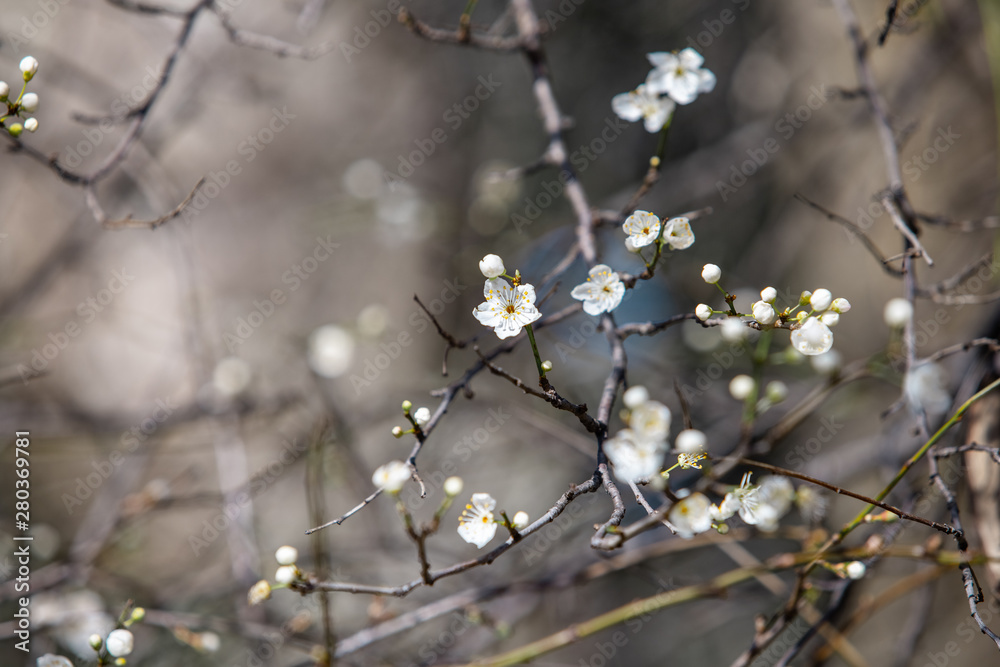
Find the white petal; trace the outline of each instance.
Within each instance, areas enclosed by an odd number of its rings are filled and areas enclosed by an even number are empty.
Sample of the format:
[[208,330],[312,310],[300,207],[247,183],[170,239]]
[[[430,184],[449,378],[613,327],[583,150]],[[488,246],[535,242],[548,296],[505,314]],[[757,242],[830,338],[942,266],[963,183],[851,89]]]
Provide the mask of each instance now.
[[623,93],[613,97],[612,102],[612,109],[622,119],[632,122],[638,121],[643,115],[642,108],[637,104],[633,93]]

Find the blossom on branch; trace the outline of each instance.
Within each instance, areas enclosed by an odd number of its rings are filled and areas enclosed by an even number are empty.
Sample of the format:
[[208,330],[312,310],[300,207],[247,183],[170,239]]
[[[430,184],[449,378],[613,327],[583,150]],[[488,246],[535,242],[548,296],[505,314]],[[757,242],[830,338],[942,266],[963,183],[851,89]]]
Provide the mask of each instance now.
[[716,77],[711,71],[701,68],[704,58],[692,48],[686,48],[678,53],[658,52],[647,54],[647,58],[654,68],[647,77],[645,86],[657,93],[665,93],[678,104],[685,105],[694,101],[699,93],[711,92],[716,84]]
[[535,306],[535,288],[529,284],[512,286],[499,277],[485,281],[484,292],[485,302],[475,308],[473,314],[480,323],[488,327],[493,327],[499,339],[503,339],[518,335],[524,327],[540,318],[541,314]]
[[632,122],[644,119],[644,127],[648,132],[653,133],[659,132],[669,121],[676,107],[675,101],[667,97],[663,97],[652,91],[645,85],[640,85],[635,90],[614,96],[612,100],[612,108],[617,115],[624,120]]
[[621,302],[625,292],[625,286],[619,278],[619,274],[613,271],[607,265],[599,264],[590,269],[587,282],[574,287],[571,293],[572,298],[583,301],[583,310],[590,315],[599,315],[604,312],[612,312]]
[[494,520],[493,510],[496,506],[496,500],[486,493],[476,493],[472,495],[471,503],[467,505],[459,520],[458,534],[463,540],[476,546],[481,549],[494,538],[497,529],[497,525]]
[[816,317],[808,317],[802,325],[791,333],[791,343],[800,353],[807,356],[818,355],[829,351],[833,344],[833,335],[829,327]]
[[634,247],[639,248],[652,244],[658,238],[660,231],[661,223],[658,217],[654,214],[646,211],[636,210],[627,218],[623,224],[623,231],[629,236],[628,240]]

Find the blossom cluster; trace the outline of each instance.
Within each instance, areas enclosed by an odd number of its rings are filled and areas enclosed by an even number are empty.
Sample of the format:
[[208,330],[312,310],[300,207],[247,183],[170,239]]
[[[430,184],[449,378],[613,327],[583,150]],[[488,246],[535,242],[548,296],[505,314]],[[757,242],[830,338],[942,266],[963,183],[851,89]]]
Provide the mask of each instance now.
[[677,105],[686,105],[694,101],[700,93],[712,92],[716,83],[716,77],[712,72],[701,67],[705,59],[693,48],[686,48],[678,53],[664,52],[648,53],[647,57],[653,68],[647,75],[645,82],[632,91],[616,95],[612,100],[612,107],[616,114],[623,119],[632,122],[642,119],[646,130],[651,133],[655,133],[668,126]]
[[[760,299],[752,304],[750,314],[729,317],[722,322],[722,334],[727,339],[740,340],[746,332],[741,317],[750,317],[761,327],[770,327],[787,323],[791,329],[790,342],[799,353],[808,356],[823,355],[831,350],[833,343],[833,334],[831,329],[839,323],[840,315],[848,312],[852,307],[846,298],[835,298],[829,289],[824,288],[802,292],[797,304],[779,312],[774,305],[778,295],[777,290],[769,286],[760,291]],[[722,275],[720,267],[714,264],[705,264],[702,271],[702,278],[706,283],[718,285]],[[696,306],[695,315],[700,321],[706,321],[716,312],[707,304],[701,303]],[[726,295],[725,290],[719,285],[720,290]]]
[[480,492],[473,494],[470,502],[465,508],[459,519],[458,533],[461,538],[481,549],[493,539],[496,533],[498,524],[503,524],[513,531],[523,530],[529,523],[529,515],[523,511],[518,511],[510,521],[506,521],[506,514],[501,522],[495,518],[494,511],[498,502],[489,494]]
[[627,426],[603,444],[605,454],[614,467],[615,476],[626,482],[648,482],[659,485],[662,479],[659,475],[665,454],[669,448],[668,440],[672,416],[668,407],[650,398],[647,390],[641,386],[634,386],[624,393],[623,400],[627,409],[623,416]]
[[535,305],[536,294],[532,284],[522,283],[519,272],[515,272],[510,284],[503,278],[508,277],[502,260],[499,256],[491,254],[484,257],[480,264],[480,269],[485,277],[484,292],[485,301],[474,309],[473,314],[479,322],[485,326],[493,328],[498,338],[503,339],[518,335],[524,327],[539,319],[541,315]]
[[646,211],[636,210],[625,221],[622,228],[627,236],[625,243],[627,249],[632,252],[637,252],[642,248],[655,243],[661,247],[667,245],[674,250],[681,250],[689,248],[694,243],[695,239],[688,217],[676,217],[663,222],[654,214]]
[[[14,100],[10,99],[11,89],[8,83],[0,80],[0,102],[6,107],[0,116],[0,126],[12,136],[17,137],[25,130],[35,132],[39,125],[37,119],[26,115],[36,112],[40,100],[37,94],[26,92],[28,82],[33,78],[39,67],[38,61],[33,56],[26,56],[20,62],[19,67],[23,82],[19,93]],[[23,117],[23,123],[18,120],[8,125],[4,122],[9,118],[19,119]]]

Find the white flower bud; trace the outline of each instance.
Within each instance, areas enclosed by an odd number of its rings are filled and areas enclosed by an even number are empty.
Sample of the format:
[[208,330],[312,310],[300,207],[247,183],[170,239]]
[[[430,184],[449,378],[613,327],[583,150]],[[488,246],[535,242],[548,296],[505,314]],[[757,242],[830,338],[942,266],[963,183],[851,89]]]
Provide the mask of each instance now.
[[479,263],[479,267],[482,273],[486,278],[491,279],[497,278],[505,273],[505,267],[503,261],[498,255],[492,254],[487,254]]
[[635,385],[626,390],[623,395],[623,403],[630,409],[636,409],[641,405],[649,401],[649,394],[647,389],[643,386],[639,385]]
[[67,658],[63,656],[52,654],[45,654],[37,659],[36,663],[36,667],[74,667],[72,662]]
[[217,652],[221,646],[221,641],[217,633],[211,632],[205,632],[200,634],[200,646],[202,650],[212,653]]
[[913,306],[907,299],[901,298],[895,298],[887,302],[884,311],[884,320],[890,327],[897,328],[903,328],[911,319],[913,315]]
[[720,280],[722,273],[720,267],[714,264],[705,264],[701,275],[704,281],[709,284],[715,284]]
[[771,304],[763,300],[754,303],[752,307],[752,313],[755,320],[763,325],[770,325],[774,323],[777,318],[777,314]]
[[833,311],[842,314],[847,313],[851,309],[851,305],[849,301],[845,298],[837,298],[833,300],[831,308]]
[[8,98],[10,90],[9,86],[5,81],[0,81],[0,101],[4,101]]
[[38,128],[38,123],[37,119],[32,117],[25,120],[24,125],[25,129],[30,132],[35,132]]
[[255,606],[270,598],[271,592],[271,588],[269,582],[266,580],[260,580],[252,586],[248,592],[248,602],[250,606]]
[[695,429],[682,430],[676,437],[675,442],[675,450],[679,453],[685,453],[692,454],[705,451],[707,444],[707,437],[702,431]]
[[430,410],[426,407],[421,407],[416,410],[413,415],[413,418],[417,425],[421,427],[425,426],[430,421],[431,417]]
[[854,580],[859,580],[866,574],[866,566],[861,561],[852,561],[846,565],[846,572],[848,577]]
[[742,341],[747,333],[747,329],[740,318],[736,317],[729,317],[721,324],[721,334],[724,340],[728,342],[734,343]]
[[696,316],[699,320],[704,321],[710,318],[712,314],[712,310],[710,306],[702,303],[697,305],[695,311]]
[[276,570],[275,577],[275,583],[280,584],[287,585],[292,583],[296,580],[297,576],[296,568],[291,565],[283,565]]
[[773,405],[784,401],[787,397],[789,392],[787,387],[783,382],[777,381],[772,381],[766,386],[765,393],[766,397]]
[[100,635],[95,633],[90,635],[88,639],[88,643],[90,647],[96,651],[99,651],[103,646],[103,639]]
[[37,60],[31,56],[26,56],[19,62],[19,68],[24,77],[25,81],[29,81],[37,71],[39,65]]
[[742,374],[734,377],[729,384],[729,390],[731,395],[738,400],[744,400],[752,394],[755,389],[756,385],[755,381],[748,375]]
[[829,311],[823,313],[819,318],[821,322],[829,327],[834,327],[839,323],[839,319],[840,315],[835,312]]
[[109,633],[105,643],[107,651],[112,657],[123,657],[132,653],[134,645],[134,638],[130,631],[123,629],[116,629]]
[[765,302],[773,304],[777,297],[777,290],[773,287],[769,287],[771,286],[765,288],[760,292],[761,300]]
[[821,288],[811,294],[809,302],[814,311],[821,312],[828,310],[832,304],[833,298],[832,294],[830,290]]
[[464,483],[461,477],[453,476],[446,479],[443,486],[443,489],[446,495],[453,497],[458,495],[463,490]]
[[26,93],[21,100],[20,106],[22,110],[31,113],[35,112],[37,110],[39,102],[39,98],[37,94],[33,93]]
[[529,522],[529,516],[526,512],[522,511],[518,511],[513,517],[512,522],[513,527],[517,530],[521,530],[528,526]]
[[280,547],[276,550],[275,557],[276,560],[279,565],[291,565],[295,564],[298,558],[298,552],[294,547],[285,545]]
[[551,361],[549,360],[545,360],[547,361],[542,362],[541,367],[544,373],[545,372],[549,372],[553,369],[553,365]]

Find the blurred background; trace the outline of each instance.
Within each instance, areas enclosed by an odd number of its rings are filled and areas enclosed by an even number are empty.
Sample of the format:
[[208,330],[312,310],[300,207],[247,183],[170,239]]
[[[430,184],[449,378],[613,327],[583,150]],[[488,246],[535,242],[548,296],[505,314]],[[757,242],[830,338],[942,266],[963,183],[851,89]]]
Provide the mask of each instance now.
[[[387,497],[310,539],[305,529],[343,514],[369,494],[373,469],[408,454],[413,441],[391,437],[404,398],[435,410],[433,391],[458,379],[477,357],[469,348],[451,351],[442,377],[445,344],[414,301],[417,294],[448,332],[491,349],[497,341],[470,316],[481,297],[478,259],[495,252],[545,293],[541,280],[575,241],[573,212],[564,198],[546,196],[558,181],[551,168],[513,179],[501,175],[538,161],[547,145],[523,56],[427,42],[390,18],[396,2],[219,0],[237,27],[330,52],[307,61],[234,44],[214,14],[200,15],[135,144],[96,193],[109,216],[154,219],[176,207],[203,176],[207,183],[181,215],[156,229],[105,230],[94,219],[81,191],[23,153],[4,151],[0,183],[0,347],[3,480],[14,479],[13,431],[31,431],[32,655],[0,644],[0,663],[26,666],[49,651],[86,665],[88,635],[108,632],[128,599],[148,609],[130,661],[144,665],[310,665],[309,652],[322,638],[321,601],[280,590],[263,606],[247,607],[246,592],[256,580],[273,577],[275,547],[298,546],[301,567],[338,581],[397,586],[420,575],[415,551]],[[640,184],[658,140],[637,124],[616,123],[610,98],[642,83],[649,69],[645,53],[694,47],[719,79],[715,90],[676,110],[660,181],[639,207],[665,217],[712,207],[694,222],[695,245],[666,257],[655,278],[633,290],[615,314],[618,323],[662,320],[720,296],[699,278],[702,264],[717,263],[743,311],[770,284],[786,306],[803,290],[825,287],[854,304],[833,332],[840,366],[897,349],[881,311],[903,289],[845,229],[794,198],[799,193],[864,227],[885,256],[901,252],[901,241],[874,197],[887,186],[885,165],[842,22],[830,3],[771,0],[584,2],[538,2],[555,94],[566,117],[566,140],[593,208],[618,211]],[[661,528],[627,543],[635,563],[590,550],[589,538],[612,510],[605,493],[584,496],[552,526],[495,562],[398,599],[331,594],[329,624],[339,640],[448,597],[479,590],[474,602],[345,655],[343,665],[456,663],[517,646],[635,599],[708,579],[735,566],[734,553],[712,545],[670,554],[678,541]],[[906,189],[919,212],[973,221],[996,213],[996,117],[990,53],[1000,53],[991,4],[945,0],[901,4],[899,26],[870,58],[899,140]],[[39,130],[23,142],[84,173],[103,164],[126,130],[76,123],[72,114],[114,114],[143,102],[154,88],[183,21],[91,0],[6,0],[0,8],[0,79],[17,82],[20,58],[38,58]],[[444,476],[461,475],[467,492],[490,492],[508,512],[544,513],[570,485],[590,478],[595,445],[577,421],[483,373],[451,406],[419,456],[428,498],[410,484],[401,496],[419,519],[428,520],[441,501]],[[864,493],[876,493],[920,442],[910,410],[880,417],[900,396],[900,375],[883,362],[878,371],[833,393],[778,443],[767,460]],[[538,665],[728,665],[750,643],[754,616],[778,611],[793,579],[738,586],[723,600],[704,600],[634,619],[619,646],[609,630],[544,658]],[[730,452],[740,437],[740,404],[727,394],[728,379],[751,368],[748,350],[690,321],[655,336],[628,339],[629,383],[642,385],[674,411],[674,434],[681,428],[678,382],[714,455]],[[923,665],[955,641],[960,665],[995,660],[995,646],[968,628],[968,606],[955,570],[879,609],[848,637],[870,665]],[[537,335],[556,387],[570,400],[596,406],[610,364],[605,337],[582,312]],[[919,356],[990,332],[997,306],[918,304]],[[995,247],[996,233],[927,226],[920,237],[936,264],[918,271],[921,285],[945,280]],[[792,359],[766,372],[790,387],[789,400],[761,417],[755,431],[763,434],[839,366]],[[848,593],[841,615],[926,566],[887,558]],[[455,535],[455,507],[427,548],[436,568],[480,555]],[[13,519],[0,522],[4,639],[13,633]],[[750,559],[797,549],[794,529],[810,522],[793,512],[786,532],[742,541]],[[416,0],[400,4],[432,26],[454,28],[466,3]],[[599,231],[600,258],[618,271],[640,272],[616,225]],[[482,2],[473,16],[474,29],[502,34],[515,30],[504,2]],[[567,270],[541,311],[562,309],[587,271],[580,260]],[[854,2],[865,36],[874,43],[888,2]],[[961,394],[972,353],[943,361],[949,400]],[[856,500],[836,499],[823,523],[835,528],[860,510]],[[554,578],[606,561],[611,574],[573,585]],[[525,379],[534,367],[526,347],[500,362]],[[928,489],[921,469],[898,501],[916,503]],[[996,263],[986,275],[963,293],[988,294],[997,288]],[[947,521],[943,501],[932,493],[926,516]],[[923,544],[929,533],[908,526],[899,543]],[[627,524],[645,515],[626,491]],[[524,585],[494,596],[482,591],[513,581]],[[3,492],[0,508],[13,517],[13,493]],[[957,460],[952,481],[961,488],[964,471]],[[163,6],[185,10],[194,3],[164,0]],[[786,648],[806,632],[793,626]]]

